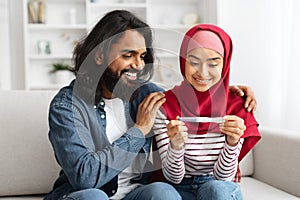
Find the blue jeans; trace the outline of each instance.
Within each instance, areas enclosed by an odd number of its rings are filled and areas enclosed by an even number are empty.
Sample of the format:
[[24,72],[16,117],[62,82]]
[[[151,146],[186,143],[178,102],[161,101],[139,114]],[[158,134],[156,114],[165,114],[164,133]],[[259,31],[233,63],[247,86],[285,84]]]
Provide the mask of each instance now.
[[86,190],[82,190],[74,192],[68,195],[63,197],[62,200],[109,200],[108,195],[107,197],[106,193],[99,189],[84,189]]
[[[154,183],[152,183],[147,185],[143,185],[130,192],[123,200],[181,200],[181,197],[175,189],[170,185],[166,183],[158,182]],[[67,196],[63,197],[63,200],[109,200],[108,196],[101,190],[97,189],[88,189],[79,191],[71,193]]]
[[126,196],[123,200],[179,200],[183,199],[181,197],[175,189],[169,184],[161,182],[155,182],[150,184],[141,186],[132,191],[128,194]]
[[181,195],[183,200],[242,200],[242,196],[240,188],[238,184],[234,182],[227,181],[217,180],[211,175],[206,175],[204,176],[197,176],[190,178],[184,178],[181,183],[174,185],[176,184],[173,185],[180,194]]

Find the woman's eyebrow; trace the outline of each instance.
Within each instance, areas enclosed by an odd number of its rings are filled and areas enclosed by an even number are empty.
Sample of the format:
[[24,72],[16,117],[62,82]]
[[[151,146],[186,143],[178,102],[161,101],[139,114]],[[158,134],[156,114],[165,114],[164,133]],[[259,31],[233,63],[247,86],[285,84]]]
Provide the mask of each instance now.
[[214,57],[212,58],[208,58],[207,61],[211,61],[220,60],[222,59],[219,57]]
[[[211,58],[208,58],[207,61],[210,61],[221,60],[221,57],[215,57]],[[194,55],[188,55],[188,58],[191,58],[189,57],[199,60],[200,60],[202,59]]]
[[195,59],[200,60],[202,60],[200,58],[194,55],[189,55],[187,56]]

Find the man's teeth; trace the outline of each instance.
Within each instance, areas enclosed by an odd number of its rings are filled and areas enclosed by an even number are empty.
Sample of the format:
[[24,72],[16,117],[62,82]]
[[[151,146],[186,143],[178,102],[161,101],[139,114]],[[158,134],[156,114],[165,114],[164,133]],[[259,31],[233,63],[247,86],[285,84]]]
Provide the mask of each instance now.
[[136,77],[137,75],[137,73],[126,72],[125,74],[128,76],[131,76]]

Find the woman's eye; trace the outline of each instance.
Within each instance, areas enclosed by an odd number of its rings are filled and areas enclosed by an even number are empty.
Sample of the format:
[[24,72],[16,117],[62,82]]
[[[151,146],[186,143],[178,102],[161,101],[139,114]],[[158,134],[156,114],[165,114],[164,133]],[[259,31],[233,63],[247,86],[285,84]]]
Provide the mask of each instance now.
[[198,62],[191,61],[189,62],[192,66],[196,66],[200,64]]
[[209,64],[209,67],[217,67],[219,65],[216,63],[213,63]]

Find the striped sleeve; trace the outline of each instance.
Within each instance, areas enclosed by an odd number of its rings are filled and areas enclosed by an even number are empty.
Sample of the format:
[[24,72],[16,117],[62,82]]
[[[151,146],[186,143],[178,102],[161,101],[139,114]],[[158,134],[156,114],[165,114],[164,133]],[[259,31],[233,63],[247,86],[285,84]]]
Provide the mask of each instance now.
[[238,162],[238,158],[243,144],[244,139],[240,138],[239,142],[236,146],[232,146],[228,145],[225,141],[224,147],[221,151],[221,152],[217,161],[214,166],[214,174],[215,178],[219,180],[232,181],[237,171]]
[[167,180],[173,183],[180,183],[183,178],[185,173],[184,158],[184,149],[180,150],[176,150],[171,147],[171,144],[169,138],[167,134],[167,125],[168,121],[165,115],[160,111],[158,111],[153,127],[154,135],[157,145],[160,157],[162,161],[162,170],[164,175]]

